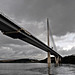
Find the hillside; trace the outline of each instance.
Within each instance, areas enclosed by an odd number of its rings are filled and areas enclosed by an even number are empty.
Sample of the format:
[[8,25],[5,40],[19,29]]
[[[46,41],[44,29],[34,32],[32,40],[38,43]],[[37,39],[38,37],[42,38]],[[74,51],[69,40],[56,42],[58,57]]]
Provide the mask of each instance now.
[[14,60],[0,60],[0,63],[35,63],[40,61],[33,59],[16,59]]
[[66,56],[62,58],[62,63],[69,64],[75,64],[75,55],[70,55],[72,56]]
[[[47,63],[47,58],[46,58],[42,60],[29,59],[21,59],[9,60],[0,60],[0,63]],[[75,64],[75,56],[73,55],[69,56],[67,56],[63,57],[61,63],[68,64]],[[55,63],[55,57],[51,57],[51,62],[54,63]]]
[[[63,57],[61,63],[68,64],[75,64],[75,55],[69,55],[71,56],[67,56]],[[45,59],[40,61],[40,63],[47,63],[47,58]],[[53,57],[51,57],[51,62],[54,63],[55,63],[55,58]]]

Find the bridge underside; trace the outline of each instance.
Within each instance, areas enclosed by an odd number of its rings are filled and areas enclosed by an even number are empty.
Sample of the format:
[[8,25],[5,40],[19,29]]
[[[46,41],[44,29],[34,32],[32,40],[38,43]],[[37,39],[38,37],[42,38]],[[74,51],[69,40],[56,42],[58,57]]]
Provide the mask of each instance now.
[[18,26],[14,23],[5,17],[4,15],[0,14],[0,29],[3,34],[15,39],[19,39],[26,42],[31,44],[47,52],[50,52],[52,56],[53,55],[57,57],[59,56],[60,57],[62,56],[60,55],[49,47],[42,42],[36,38],[30,33],[22,28]]

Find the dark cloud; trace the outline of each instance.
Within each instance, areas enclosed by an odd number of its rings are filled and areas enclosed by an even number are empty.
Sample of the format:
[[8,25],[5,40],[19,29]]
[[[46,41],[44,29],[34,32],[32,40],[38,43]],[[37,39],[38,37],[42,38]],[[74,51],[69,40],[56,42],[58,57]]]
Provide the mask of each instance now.
[[75,32],[75,24],[74,26],[75,22],[75,0],[39,0],[41,1],[37,0],[8,0],[4,1],[6,0],[1,0],[0,5],[0,9],[1,9],[5,12],[9,14],[10,16],[13,15],[17,20],[21,21],[23,19],[30,21],[40,21],[46,18],[47,17],[49,17],[50,21],[51,21],[52,29],[53,34],[60,35],[66,34],[66,32]]

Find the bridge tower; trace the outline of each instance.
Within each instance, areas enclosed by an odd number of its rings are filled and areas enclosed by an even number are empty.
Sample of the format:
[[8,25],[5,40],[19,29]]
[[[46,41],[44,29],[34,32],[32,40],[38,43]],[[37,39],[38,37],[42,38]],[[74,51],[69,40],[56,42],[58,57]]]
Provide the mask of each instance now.
[[[48,46],[50,46],[49,39],[49,21],[47,17],[47,38]],[[50,52],[48,52],[48,60],[47,58],[48,67],[50,67],[51,61]]]
[[[50,46],[49,40],[50,42],[49,37],[49,33],[54,47],[57,52],[56,44],[55,46],[54,40],[52,36],[52,33],[50,28],[49,27],[49,21],[47,17],[47,38],[48,46]],[[60,61],[61,63],[61,58],[58,57],[60,56],[56,57],[55,55],[55,65],[58,66],[59,64]],[[47,58],[48,67],[50,67],[51,61],[50,52],[48,52],[48,60]],[[52,48],[53,50],[53,47]]]

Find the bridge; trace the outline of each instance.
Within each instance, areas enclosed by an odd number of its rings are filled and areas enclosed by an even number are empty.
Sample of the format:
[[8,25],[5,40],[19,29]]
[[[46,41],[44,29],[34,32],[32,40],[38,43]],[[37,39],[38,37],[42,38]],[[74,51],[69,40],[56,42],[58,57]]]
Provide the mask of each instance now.
[[35,46],[41,49],[42,50],[47,51],[45,52],[50,52],[50,54],[55,56],[56,57],[62,58],[63,57],[51,48],[36,38],[29,32],[26,30],[20,27],[15,23],[13,22],[4,15],[1,13],[0,14],[0,29],[3,34],[10,37],[14,39],[19,39],[23,41],[33,45],[34,46]]

